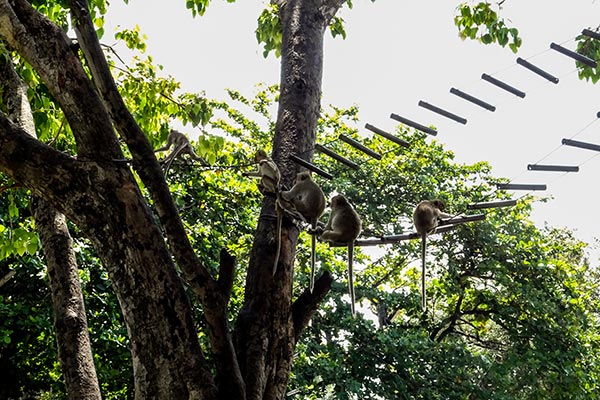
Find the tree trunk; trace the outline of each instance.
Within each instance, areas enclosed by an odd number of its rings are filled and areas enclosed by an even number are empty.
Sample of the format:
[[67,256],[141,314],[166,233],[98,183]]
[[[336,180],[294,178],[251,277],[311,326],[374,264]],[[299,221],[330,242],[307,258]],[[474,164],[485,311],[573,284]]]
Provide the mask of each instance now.
[[[284,397],[291,369],[295,344],[310,318],[331,287],[332,279],[326,272],[317,280],[313,294],[307,290],[292,304],[292,285],[294,254],[299,231],[289,220],[284,223],[280,264],[275,278],[271,276],[276,244],[273,200],[267,197],[263,204],[249,263],[244,304],[234,331],[235,355],[227,325],[227,303],[233,275],[233,259],[222,257],[219,279],[215,280],[199,262],[192,249],[148,141],[122,103],[101,56],[84,0],[69,0],[78,37],[97,87],[92,85],[70,45],[70,41],[59,28],[34,10],[26,0],[0,0],[0,37],[33,66],[65,113],[77,144],[77,159],[58,152],[30,137],[0,113],[0,169],[16,181],[29,187],[73,221],[91,241],[108,272],[122,309],[129,335],[133,357],[136,398],[177,399],[229,399],[231,394],[245,391],[247,399],[280,399]],[[289,158],[293,153],[311,161],[315,142],[315,129],[320,110],[324,32],[331,18],[345,0],[288,0],[279,2],[283,34],[280,102],[274,142],[274,157],[282,172],[284,185],[290,187],[299,168]],[[175,258],[203,305],[217,373],[218,389],[200,348],[188,300],[160,231],[120,150],[113,124],[124,138],[133,157],[133,165],[151,194]]]
[[102,399],[94,365],[83,298],[75,256],[72,246],[72,240],[68,231],[65,217],[42,200],[35,198],[33,206],[37,230],[40,236],[45,256],[52,295],[55,331],[59,357],[67,389],[68,398],[74,400],[83,399],[87,400]]
[[91,241],[108,272],[122,309],[129,335],[133,361],[136,398],[145,399],[211,399],[216,398],[216,387],[199,345],[196,328],[192,321],[190,304],[160,231],[127,164],[118,161],[123,159],[110,117],[80,62],[70,47],[70,41],[61,29],[37,12],[24,0],[0,0],[0,36],[33,66],[64,111],[77,143],[78,159],[62,154],[31,137],[0,113],[0,169],[16,181],[28,187],[62,212],[81,229]]
[[[271,276],[277,244],[274,200],[266,196],[263,203],[251,253],[245,291],[245,303],[236,322],[236,347],[240,365],[247,389],[247,399],[280,399],[284,397],[291,370],[296,340],[319,303],[330,289],[331,277],[326,273],[319,279],[312,295],[307,290],[292,307],[292,285],[294,257],[299,232],[296,226],[284,219],[281,235],[281,250],[279,264],[275,277]],[[320,111],[320,105],[323,53],[323,35],[330,19],[341,5],[341,1],[307,0],[290,0],[279,2],[282,27],[282,47],[281,90],[273,149],[273,157],[281,170],[283,186],[290,187],[299,168],[289,157],[296,154],[307,160],[311,161],[315,142],[315,129]]]
[[[83,298],[76,261],[71,239],[64,216],[40,199],[32,199],[37,229],[40,236],[45,255],[52,296],[54,319],[59,360],[62,368],[69,399],[102,399],[94,365]],[[9,114],[12,120],[33,137],[36,135],[33,117],[27,96],[27,87],[19,77],[7,58],[1,58],[0,63],[0,82]]]

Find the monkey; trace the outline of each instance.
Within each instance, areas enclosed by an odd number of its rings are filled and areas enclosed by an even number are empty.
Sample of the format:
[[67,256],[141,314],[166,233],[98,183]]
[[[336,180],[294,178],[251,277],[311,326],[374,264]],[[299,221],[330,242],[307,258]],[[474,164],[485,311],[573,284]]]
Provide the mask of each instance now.
[[273,160],[267,156],[266,152],[262,149],[259,149],[254,156],[254,160],[258,165],[258,172],[260,176],[260,181],[258,185],[259,191],[264,195],[269,193],[272,194],[277,194],[280,190],[280,186],[281,174],[277,166]]
[[331,213],[327,222],[321,235],[321,239],[325,241],[347,243],[348,257],[348,285],[351,302],[351,308],[352,316],[355,317],[355,296],[353,280],[353,258],[354,242],[361,232],[362,224],[361,219],[344,195],[338,194],[331,199]]
[[443,218],[451,218],[451,215],[444,213],[445,205],[443,201],[438,199],[421,201],[416,207],[413,214],[413,221],[416,231],[421,237],[421,246],[422,276],[421,282],[422,308],[424,312],[427,311],[425,282],[426,262],[426,239],[429,234],[434,234],[439,221]]
[[260,177],[260,181],[257,186],[262,195],[275,195],[277,198],[275,205],[276,209],[277,221],[276,238],[277,236],[277,248],[272,273],[273,277],[275,275],[280,254],[281,248],[281,232],[283,216],[283,207],[282,207],[279,194],[281,190],[280,182],[281,178],[281,174],[275,162],[269,157],[263,149],[260,149],[255,153],[254,160],[258,165],[258,176]]
[[316,240],[318,221],[324,211],[326,203],[324,194],[320,187],[313,181],[308,171],[304,171],[297,174],[294,186],[288,191],[280,191],[280,197],[281,199],[280,204],[287,210],[296,213],[303,220],[311,225],[311,229],[309,232],[311,235],[311,261],[310,290],[312,294],[314,287],[314,278],[316,259]]
[[182,133],[172,128],[168,136],[166,145],[158,149],[154,150],[155,153],[167,150],[173,145],[173,149],[171,153],[160,162],[165,166],[165,176],[166,176],[172,162],[180,155],[187,154],[193,159],[200,162],[203,165],[207,165],[206,161],[201,157],[196,154],[188,138]]

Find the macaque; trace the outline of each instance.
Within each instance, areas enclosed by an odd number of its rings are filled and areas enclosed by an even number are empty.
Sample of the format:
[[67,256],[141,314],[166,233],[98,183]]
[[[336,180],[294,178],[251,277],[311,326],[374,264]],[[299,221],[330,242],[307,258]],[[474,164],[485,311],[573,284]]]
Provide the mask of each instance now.
[[324,211],[326,203],[325,197],[320,187],[313,181],[309,172],[305,171],[297,174],[294,186],[288,191],[282,191],[280,194],[280,204],[288,211],[292,211],[299,215],[303,220],[311,225],[311,229],[309,232],[311,235],[311,274],[310,289],[312,293],[314,286],[314,276],[316,260],[316,238],[318,221]]
[[429,234],[434,234],[439,221],[443,218],[451,218],[451,215],[444,213],[445,205],[442,200],[434,199],[436,200],[425,200],[420,202],[416,207],[413,214],[413,222],[417,233],[421,235],[422,265],[422,279],[421,284],[422,306],[424,313],[427,309],[425,283],[426,263],[426,239]]
[[260,177],[260,181],[257,186],[262,195],[275,195],[277,198],[276,202],[277,226],[276,234],[277,240],[277,249],[272,274],[275,275],[280,254],[281,248],[281,234],[283,215],[283,210],[280,203],[279,194],[281,190],[280,182],[281,178],[281,174],[275,162],[269,157],[263,149],[258,149],[254,157],[254,161],[258,164],[258,176]]
[[258,165],[258,172],[260,176],[260,181],[258,185],[259,190],[264,196],[266,193],[277,194],[280,190],[280,183],[281,175],[277,166],[273,160],[267,156],[266,152],[262,149],[259,149],[255,155],[254,160]]
[[207,165],[206,161],[201,157],[196,154],[188,138],[182,133],[176,130],[172,129],[168,136],[166,145],[158,149],[154,150],[154,152],[158,152],[167,150],[173,146],[173,149],[170,154],[160,162],[165,166],[165,177],[167,174],[173,160],[183,154],[188,154],[193,159],[200,162],[203,165]]
[[353,280],[353,258],[354,242],[361,232],[362,224],[361,219],[352,206],[344,196],[340,194],[335,196],[331,200],[331,213],[327,222],[321,235],[321,240],[332,242],[340,242],[347,243],[348,255],[348,281],[349,293],[351,301],[351,308],[352,316],[355,316],[355,296]]

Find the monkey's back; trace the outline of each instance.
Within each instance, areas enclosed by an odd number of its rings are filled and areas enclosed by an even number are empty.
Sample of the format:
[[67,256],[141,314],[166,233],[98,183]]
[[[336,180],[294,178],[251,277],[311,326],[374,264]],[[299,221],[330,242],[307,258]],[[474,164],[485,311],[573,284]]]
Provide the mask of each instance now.
[[419,204],[416,208],[413,215],[413,222],[415,226],[416,232],[422,235],[428,233],[437,226],[437,213],[432,207],[427,204]]
[[359,235],[362,228],[362,224],[360,218],[354,209],[349,205],[342,208],[332,221],[332,227],[333,231],[341,233],[336,240],[342,242],[350,242],[355,240]]
[[325,210],[326,202],[325,197],[320,187],[312,181],[307,180],[300,184],[304,187],[300,187],[296,196],[296,201],[294,201],[297,211],[303,215],[308,220],[312,222],[318,220]]

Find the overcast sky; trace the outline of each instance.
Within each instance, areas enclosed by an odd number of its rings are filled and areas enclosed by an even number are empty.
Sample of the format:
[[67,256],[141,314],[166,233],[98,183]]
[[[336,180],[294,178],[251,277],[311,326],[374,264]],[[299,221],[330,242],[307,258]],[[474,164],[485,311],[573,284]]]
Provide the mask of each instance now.
[[[599,212],[591,208],[600,202],[591,196],[599,196],[600,153],[561,146],[561,139],[577,135],[574,139],[600,144],[600,123],[595,115],[600,111],[600,86],[578,80],[574,61],[549,48],[552,41],[575,51],[575,38],[583,28],[594,28],[600,25],[600,2],[591,0],[506,0],[501,12],[519,31],[525,42],[517,55],[496,45],[488,46],[472,41],[461,41],[452,21],[459,1],[354,0],[354,9],[345,8],[339,15],[346,20],[347,40],[326,35],[323,82],[323,106],[330,104],[345,107],[357,104],[360,109],[358,129],[365,134],[364,126],[367,122],[391,132],[397,124],[388,117],[395,113],[424,124],[437,126],[437,139],[455,153],[457,162],[472,163],[483,160],[491,163],[494,175],[509,178],[515,183],[543,183],[548,185],[548,191],[538,193],[555,197],[550,203],[536,205],[534,215],[536,223],[573,229],[578,237],[588,242],[600,236]],[[256,20],[266,2],[245,0],[233,4],[214,0],[204,17],[193,19],[182,0],[170,0],[168,8],[159,0],[131,0],[128,6],[113,0],[107,19],[107,35],[103,41],[108,42],[116,25],[131,28],[137,23],[148,37],[148,54],[165,67],[164,72],[181,81],[185,91],[205,91],[210,98],[225,98],[224,88],[232,88],[251,96],[255,84],[262,82],[270,84],[279,82],[279,60],[271,56],[265,60],[255,38]],[[526,171],[528,163],[581,165],[580,172],[567,174]],[[493,113],[466,102],[448,92],[453,86],[495,105],[497,110]],[[466,126],[452,121],[417,106],[420,99],[460,115],[468,120]],[[561,79],[557,86],[516,64],[518,55]],[[527,93],[523,100],[480,79],[482,73],[487,73]],[[522,196],[524,192],[515,192],[514,197]]]

